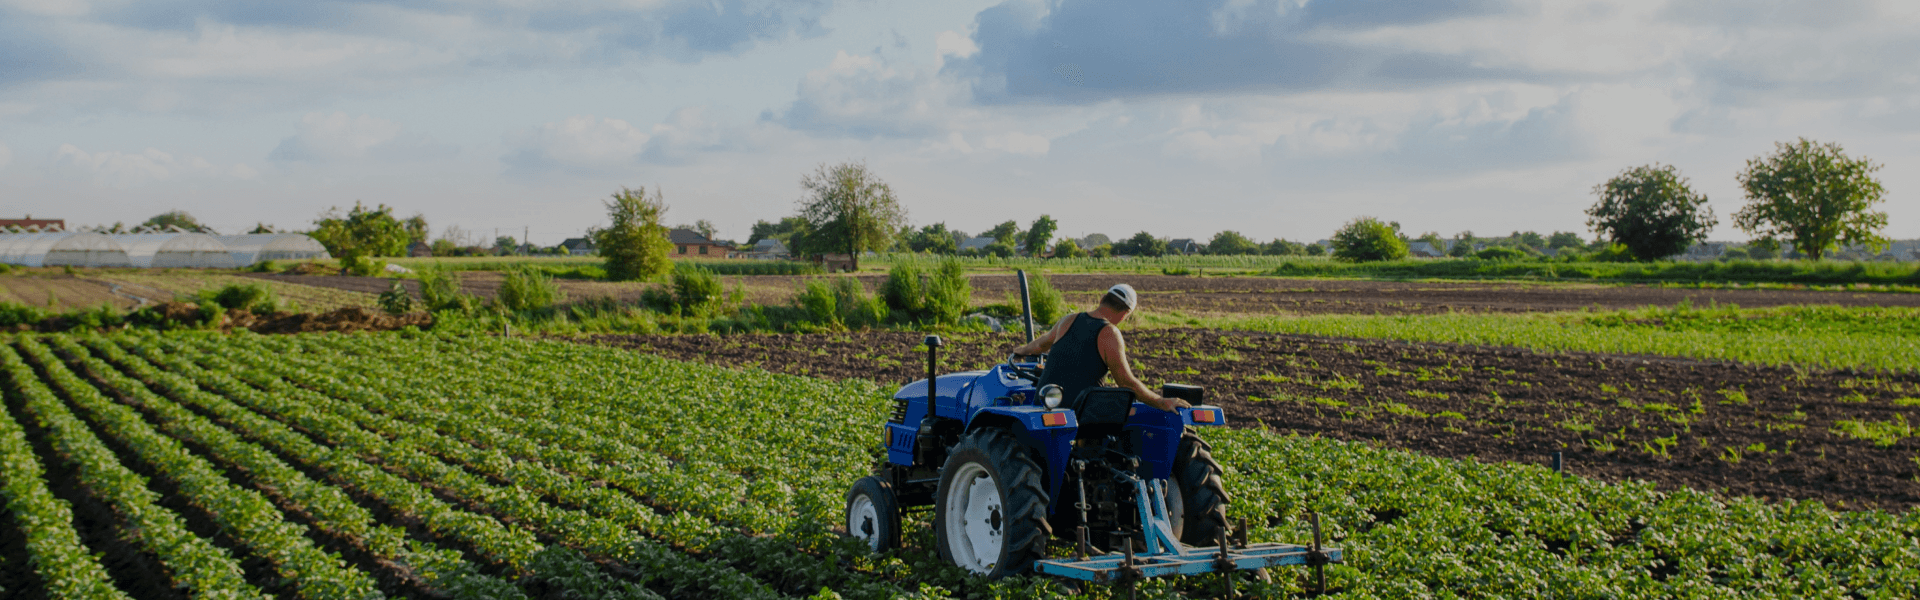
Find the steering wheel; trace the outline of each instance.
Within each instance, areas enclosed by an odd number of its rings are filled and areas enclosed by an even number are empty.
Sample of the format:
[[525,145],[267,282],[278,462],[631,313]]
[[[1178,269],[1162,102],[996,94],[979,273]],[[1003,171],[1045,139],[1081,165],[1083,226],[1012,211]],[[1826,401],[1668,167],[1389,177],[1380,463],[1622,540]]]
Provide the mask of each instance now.
[[1040,371],[1036,369],[1031,369],[1021,366],[1017,361],[1022,358],[1039,358],[1045,355],[1031,355],[1009,354],[1004,364],[1007,366],[1009,372],[1016,376],[1037,384],[1040,377]]

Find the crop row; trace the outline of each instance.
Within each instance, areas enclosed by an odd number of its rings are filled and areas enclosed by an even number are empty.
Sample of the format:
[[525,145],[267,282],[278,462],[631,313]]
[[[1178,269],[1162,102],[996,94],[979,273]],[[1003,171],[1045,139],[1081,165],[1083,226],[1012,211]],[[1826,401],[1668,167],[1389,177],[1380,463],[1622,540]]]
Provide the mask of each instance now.
[[[87,550],[74,527],[71,506],[51,492],[44,478],[44,471],[22,427],[10,415],[0,414],[0,493],[5,493],[7,510],[14,516],[15,523],[27,536],[26,544],[31,563],[43,581],[48,582],[48,597],[60,599],[107,598],[128,598],[114,586],[105,569]],[[13,389],[23,394],[31,393],[32,387],[23,383],[22,375],[30,375],[14,353],[0,353],[0,366]]]

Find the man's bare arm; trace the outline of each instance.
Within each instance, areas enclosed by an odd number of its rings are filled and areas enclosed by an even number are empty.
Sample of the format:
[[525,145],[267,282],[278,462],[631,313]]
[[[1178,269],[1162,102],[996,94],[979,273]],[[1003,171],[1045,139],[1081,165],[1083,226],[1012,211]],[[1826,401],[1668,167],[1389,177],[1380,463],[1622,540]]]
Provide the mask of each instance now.
[[1116,327],[1107,327],[1102,330],[1098,338],[1098,344],[1101,355],[1116,383],[1133,391],[1137,399],[1161,410],[1172,412],[1177,407],[1191,407],[1186,401],[1175,398],[1164,398],[1149,388],[1132,374],[1126,354],[1123,336]]

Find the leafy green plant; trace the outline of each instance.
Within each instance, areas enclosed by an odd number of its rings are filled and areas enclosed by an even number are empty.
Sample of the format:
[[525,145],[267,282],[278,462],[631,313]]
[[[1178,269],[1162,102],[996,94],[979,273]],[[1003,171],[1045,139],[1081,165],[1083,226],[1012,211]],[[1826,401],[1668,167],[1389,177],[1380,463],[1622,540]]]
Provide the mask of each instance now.
[[1881,447],[1890,447],[1902,439],[1913,436],[1913,430],[1902,414],[1895,414],[1894,419],[1885,421],[1855,420],[1836,420],[1830,431],[1835,434],[1871,441]]
[[414,303],[412,295],[405,287],[401,279],[395,279],[388,290],[379,295],[377,302],[384,312],[393,315],[402,315],[413,311]]
[[677,265],[672,276],[672,283],[674,302],[682,314],[703,316],[709,314],[722,299],[725,290],[718,277],[711,271],[697,265]]
[[258,283],[227,285],[214,290],[200,292],[199,298],[204,302],[212,302],[228,310],[242,310],[260,314],[268,314],[279,310],[279,302],[271,287]]
[[960,262],[948,260],[941,262],[930,278],[925,290],[926,296],[926,309],[931,319],[937,323],[949,325],[955,324],[971,305],[972,287]]
[[551,276],[542,271],[528,267],[511,268],[504,273],[504,278],[495,300],[498,305],[510,311],[526,311],[546,308],[564,300],[566,296],[553,281]]
[[829,285],[818,279],[810,279],[805,284],[802,290],[796,297],[795,303],[807,312],[816,323],[833,326],[842,325],[837,296]]

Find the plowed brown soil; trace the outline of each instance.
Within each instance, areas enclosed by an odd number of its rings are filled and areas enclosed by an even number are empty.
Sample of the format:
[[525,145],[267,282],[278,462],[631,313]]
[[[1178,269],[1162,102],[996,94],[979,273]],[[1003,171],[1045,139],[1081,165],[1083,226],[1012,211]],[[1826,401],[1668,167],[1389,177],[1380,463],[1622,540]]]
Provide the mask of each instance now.
[[[1137,367],[1150,383],[1177,382],[1205,385],[1210,402],[1226,407],[1231,424],[1368,442],[1440,456],[1546,464],[1552,452],[1563,452],[1570,472],[1612,481],[1635,479],[1759,497],[1817,499],[1852,507],[1904,508],[1920,502],[1919,438],[1902,438],[1885,447],[1837,432],[1845,422],[1912,423],[1920,418],[1920,375],[1817,371],[1630,356],[1537,353],[1525,350],[1186,329],[1133,331],[1126,335]],[[827,378],[865,378],[893,385],[924,377],[924,349],[915,349],[922,335],[897,331],[850,334],[695,336],[601,336],[585,340],[683,359]],[[949,335],[942,371],[981,368],[997,361],[1019,341],[1010,334]]]

